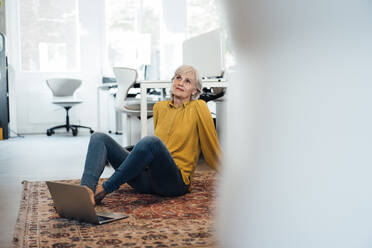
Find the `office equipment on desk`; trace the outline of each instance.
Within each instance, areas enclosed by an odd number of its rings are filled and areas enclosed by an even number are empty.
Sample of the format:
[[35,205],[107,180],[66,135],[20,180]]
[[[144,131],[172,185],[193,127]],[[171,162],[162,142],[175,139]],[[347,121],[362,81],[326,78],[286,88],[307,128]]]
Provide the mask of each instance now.
[[8,139],[9,135],[9,106],[8,85],[8,69],[6,53],[6,46],[5,48],[6,43],[5,36],[4,34],[0,32],[0,127],[2,127],[2,135],[3,139]]
[[[140,82],[141,90],[141,109],[140,107],[141,113],[140,111],[141,117],[141,138],[147,136],[147,124],[146,120],[147,106],[147,89],[152,88],[169,88],[172,86],[172,82],[169,80],[150,80],[146,81],[142,81]],[[227,87],[227,83],[225,79],[216,79],[214,80],[207,80],[202,83],[203,87]]]
[[[140,105],[141,127],[141,138],[147,135],[147,111],[148,89],[163,89],[170,88],[172,84],[170,80],[147,80],[141,81],[139,83],[141,91]],[[117,87],[117,83],[108,83],[104,84],[100,84],[97,88],[97,129],[102,132],[101,119],[101,112],[100,107],[102,103],[101,102],[100,92],[103,90],[106,90],[113,86]],[[203,80],[203,87],[227,87],[228,85],[226,80],[222,78],[214,79]]]
[[[184,41],[183,44],[183,64],[192,65],[199,73],[200,77],[202,77],[204,82],[212,81],[212,82],[224,80],[223,78],[224,74],[224,52],[222,40],[220,32],[221,30],[217,29],[212,31],[193,37]],[[207,102],[210,101],[215,100],[225,95],[225,89],[217,88],[208,89],[204,87],[202,93],[199,98]]]
[[[195,67],[203,78],[203,87],[226,88],[227,86],[226,78],[223,78],[224,74],[224,63],[222,41],[219,30],[215,30],[190,39],[185,41],[183,47],[183,63]],[[147,135],[148,97],[149,89],[161,89],[170,88],[172,84],[170,80],[144,80],[139,82],[140,91],[141,95],[139,112],[141,117],[141,138]],[[213,90],[204,96],[206,101],[213,100],[220,97],[224,94],[224,90]],[[108,89],[113,86],[118,85],[114,83],[104,83],[97,87],[97,98],[98,106],[100,105],[100,98],[99,94],[100,90]],[[99,106],[97,111],[98,125],[98,129],[100,129],[100,111]]]
[[62,107],[66,110],[66,122],[64,125],[60,125],[47,129],[47,135],[50,136],[55,133],[54,129],[65,128],[67,132],[72,131],[72,135],[75,136],[78,134],[78,128],[85,128],[90,130],[90,134],[91,133],[95,132],[89,127],[78,125],[70,124],[68,111],[75,105],[82,103],[82,100],[75,98],[74,95],[75,91],[81,86],[82,81],[78,79],[64,78],[55,78],[46,80],[48,87],[52,90],[53,96],[52,103]]
[[224,72],[224,55],[222,42],[221,35],[219,29],[217,29],[188,39],[183,42],[183,64],[192,65],[199,73],[200,77],[207,79],[209,78],[212,80],[222,77]]
[[[137,70],[129,68],[121,67],[114,67],[113,70],[118,84],[118,88],[117,93],[115,99],[115,109],[125,114],[127,119],[126,124],[126,136],[127,138],[125,145],[134,145],[140,138],[140,134],[136,138],[134,130],[132,127],[132,121],[136,121],[131,117],[140,117],[141,112],[140,105],[140,99],[128,96],[128,93],[135,83],[138,75]],[[151,118],[153,113],[153,106],[157,102],[151,99],[147,99],[147,94],[146,97],[146,111],[142,117],[146,123],[148,118]],[[124,127],[122,128],[123,132],[124,132]]]
[[[189,39],[183,42],[183,64],[187,64],[193,66],[199,73],[202,78],[203,76],[203,87],[208,87],[227,88],[227,81],[223,78],[224,72],[224,61],[222,41],[219,29],[212,31]],[[169,80],[158,80],[152,81],[142,81],[140,85],[141,87],[141,138],[147,136],[147,124],[144,120],[147,110],[147,89],[152,88],[170,88],[173,83]]]

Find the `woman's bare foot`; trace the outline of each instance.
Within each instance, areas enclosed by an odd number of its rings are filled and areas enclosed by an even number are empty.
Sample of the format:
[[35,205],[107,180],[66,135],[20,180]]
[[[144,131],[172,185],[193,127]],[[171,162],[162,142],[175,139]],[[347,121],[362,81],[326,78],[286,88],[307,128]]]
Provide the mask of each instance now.
[[96,189],[95,196],[94,194],[94,199],[96,203],[96,204],[100,204],[101,202],[107,194],[107,193],[104,189],[102,185],[98,185]]
[[83,187],[87,189],[89,196],[90,199],[94,207],[95,203],[95,198],[93,190],[89,188],[90,187],[84,185]]

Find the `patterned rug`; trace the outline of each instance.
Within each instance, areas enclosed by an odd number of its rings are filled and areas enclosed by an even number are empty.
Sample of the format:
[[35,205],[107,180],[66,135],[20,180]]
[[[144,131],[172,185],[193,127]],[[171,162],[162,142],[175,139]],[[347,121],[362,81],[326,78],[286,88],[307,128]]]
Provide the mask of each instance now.
[[[127,185],[123,185],[120,189],[107,196],[100,205],[96,207],[96,211],[105,211],[122,212],[128,214],[129,218],[101,225],[94,225],[60,218],[53,207],[53,203],[45,182],[24,182],[21,203],[12,244],[12,247],[212,247],[216,246],[214,231],[214,223],[213,219],[215,194],[214,189],[215,173],[210,171],[201,171],[194,174],[192,186],[192,192],[180,197],[171,198],[137,193]],[[64,180],[63,182],[79,184],[79,180]]]

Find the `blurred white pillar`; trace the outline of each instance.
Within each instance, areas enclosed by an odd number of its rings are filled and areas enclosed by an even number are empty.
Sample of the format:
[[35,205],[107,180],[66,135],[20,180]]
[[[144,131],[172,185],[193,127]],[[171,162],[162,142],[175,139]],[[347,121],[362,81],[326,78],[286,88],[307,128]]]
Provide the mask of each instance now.
[[218,237],[223,247],[298,248],[306,247],[329,248],[372,247],[372,11],[372,1],[366,0],[239,0],[224,0],[230,34],[234,44],[240,69],[238,77],[230,80],[228,108],[232,110],[227,113],[228,127],[226,138],[226,146],[221,183],[219,187],[218,216]]

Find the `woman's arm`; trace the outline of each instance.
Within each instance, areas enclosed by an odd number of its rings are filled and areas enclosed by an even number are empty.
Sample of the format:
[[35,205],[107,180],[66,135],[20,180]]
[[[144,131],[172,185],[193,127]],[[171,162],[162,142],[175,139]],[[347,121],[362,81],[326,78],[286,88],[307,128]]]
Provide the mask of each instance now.
[[197,126],[198,124],[198,133],[202,152],[205,159],[208,165],[212,168],[218,171],[221,158],[221,152],[219,143],[216,131],[211,114],[206,103],[201,100],[197,100],[196,108],[198,117]]
[[157,108],[158,103],[156,103],[153,108],[153,117],[154,131],[155,131],[158,119],[158,106]]

